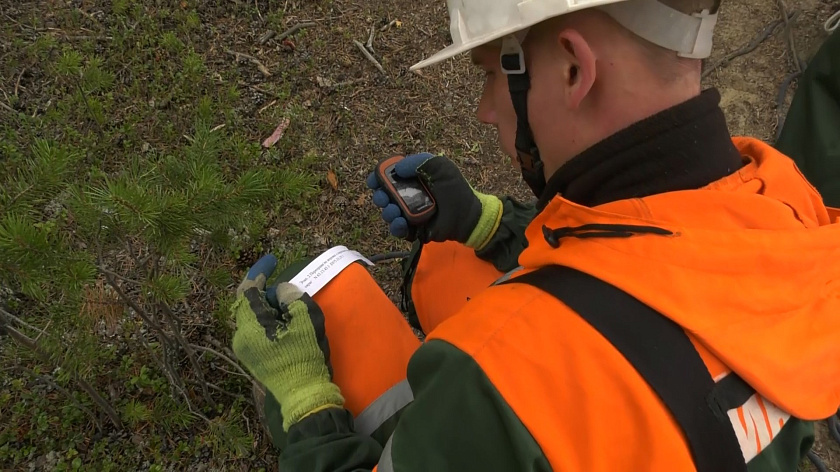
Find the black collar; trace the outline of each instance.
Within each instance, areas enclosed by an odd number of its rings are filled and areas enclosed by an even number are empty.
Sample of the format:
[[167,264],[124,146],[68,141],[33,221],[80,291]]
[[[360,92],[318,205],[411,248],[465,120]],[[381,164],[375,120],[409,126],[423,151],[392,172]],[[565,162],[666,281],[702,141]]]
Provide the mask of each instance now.
[[550,177],[537,207],[540,211],[558,194],[571,201],[586,206],[593,206],[617,200],[642,197],[665,192],[701,188],[734,172],[743,165],[742,157],[732,142],[723,113],[719,106],[720,96],[716,89],[709,89],[694,98],[638,122],[598,143],[571,159]]

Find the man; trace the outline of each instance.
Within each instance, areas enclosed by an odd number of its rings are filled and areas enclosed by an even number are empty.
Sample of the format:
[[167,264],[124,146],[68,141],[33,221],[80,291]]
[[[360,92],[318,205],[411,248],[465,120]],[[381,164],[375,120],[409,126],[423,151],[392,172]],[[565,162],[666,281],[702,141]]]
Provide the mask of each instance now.
[[[520,163],[526,181],[539,198],[535,215],[524,232],[528,246],[520,253],[522,215],[535,210],[474,191],[442,156],[412,155],[399,164],[398,174],[424,180],[438,203],[437,215],[422,228],[411,228],[384,192],[373,195],[395,235],[416,236],[426,244],[412,283],[418,321],[429,334],[407,364],[412,397],[386,444],[356,430],[330,366],[330,348],[338,332],[325,336],[332,315],[288,283],[272,288],[276,310],[265,302],[261,291],[274,266],[263,261],[246,276],[233,309],[237,319],[235,353],[281,404],[288,442],[281,455],[281,470],[587,470],[793,471],[813,440],[812,421],[834,414],[840,402],[840,224],[788,158],[753,138],[730,139],[715,90],[700,92],[700,58],[708,56],[718,4],[706,0],[449,1],[454,45],[420,64],[424,66],[467,51],[487,76],[477,116],[498,129],[502,149]],[[449,254],[452,272],[441,292],[448,308],[428,318],[416,297],[418,284],[435,285],[422,261],[435,251]],[[520,269],[491,287],[479,286],[500,274],[517,254]],[[365,300],[347,297],[347,305],[368,317]]]

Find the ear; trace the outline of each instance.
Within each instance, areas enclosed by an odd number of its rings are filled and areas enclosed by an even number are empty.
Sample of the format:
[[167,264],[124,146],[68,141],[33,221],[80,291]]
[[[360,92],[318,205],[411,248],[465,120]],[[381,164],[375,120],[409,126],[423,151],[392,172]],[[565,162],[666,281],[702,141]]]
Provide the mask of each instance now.
[[566,97],[570,106],[575,109],[579,107],[592,88],[596,77],[596,55],[592,48],[579,32],[573,29],[564,29],[558,33],[557,39],[565,60],[564,83],[566,90]]

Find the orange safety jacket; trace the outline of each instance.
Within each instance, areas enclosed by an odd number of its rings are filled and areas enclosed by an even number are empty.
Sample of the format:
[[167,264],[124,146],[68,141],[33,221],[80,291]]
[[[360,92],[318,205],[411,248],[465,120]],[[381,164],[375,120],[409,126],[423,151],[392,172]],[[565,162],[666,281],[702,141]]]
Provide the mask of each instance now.
[[[428,246],[418,268],[413,296],[423,327],[437,325],[417,349],[402,319],[375,289],[364,270],[352,269],[363,282],[348,282],[344,273],[329,285],[318,303],[331,306],[325,322],[331,347],[336,349],[335,379],[348,399],[348,410],[326,409],[292,428],[280,462],[284,470],[471,471],[691,471],[696,470],[684,433],[662,401],[630,362],[597,330],[560,299],[516,278],[553,266],[564,266],[601,280],[625,292],[681,327],[713,380],[740,377],[750,386],[750,394],[725,412],[749,472],[793,471],[813,440],[812,421],[830,416],[840,405],[840,214],[825,207],[817,191],[802,177],[791,160],[757,139],[735,138],[734,142],[746,162],[740,170],[703,188],[617,201],[589,208],[555,196],[527,228],[528,247],[518,258],[522,268],[508,283],[481,288],[499,273],[490,264],[462,262],[476,255],[448,244]],[[649,227],[663,231],[630,233],[623,237],[581,237],[580,226]],[[423,275],[421,267],[457,267],[443,285]],[[348,306],[344,300],[364,293],[377,303]],[[411,352],[406,381],[400,381],[399,367]],[[385,419],[389,411],[400,418],[393,429]],[[397,348],[389,358],[388,341],[394,336]],[[376,433],[393,430],[386,442]],[[380,370],[378,360],[390,359]]]
[[[817,191],[802,177],[791,160],[757,139],[735,138],[734,143],[748,162],[742,169],[702,189],[673,192],[613,202],[587,209],[556,196],[531,224],[526,233],[530,246],[519,256],[523,274],[548,265],[562,265],[590,274],[623,290],[683,327],[715,380],[735,372],[757,391],[745,403],[727,412],[750,470],[780,470],[768,456],[797,460],[807,442],[801,421],[829,417],[840,405],[840,233],[837,211],[825,208]],[[541,460],[522,454],[530,465],[543,460],[552,470],[693,470],[692,459],[680,429],[648,384],[608,341],[562,302],[530,285],[512,283],[487,288],[464,304],[463,309],[439,324],[412,358],[408,375],[415,398],[402,415],[378,470],[456,470],[476,455],[506,449],[527,440],[513,436],[530,436],[537,447],[521,446],[524,450],[540,452]],[[498,403],[487,411],[511,410],[515,420],[505,417],[506,434],[490,434],[494,441],[486,444],[437,431],[435,417],[446,416],[452,429],[479,433],[493,423],[457,426],[473,420],[460,395],[475,395],[474,402]],[[543,229],[573,228],[589,224],[650,226],[669,230],[669,235],[641,234],[625,238],[563,238],[556,249],[546,240]],[[473,362],[488,383],[473,390],[453,384],[459,376],[469,378],[462,356]],[[791,453],[772,451],[781,438]],[[434,377],[452,377],[443,383]]]

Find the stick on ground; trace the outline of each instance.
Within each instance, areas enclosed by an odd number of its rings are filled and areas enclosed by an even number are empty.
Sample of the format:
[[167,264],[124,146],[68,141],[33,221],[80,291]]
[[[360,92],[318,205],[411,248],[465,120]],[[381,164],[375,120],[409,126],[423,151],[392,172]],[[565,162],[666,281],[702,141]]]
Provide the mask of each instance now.
[[312,27],[318,24],[314,22],[303,22],[298,24],[297,24],[283,32],[279,34],[276,41],[281,41],[291,35],[295,33],[299,30],[303,28]]
[[258,42],[261,45],[263,45],[276,35],[276,31],[272,30],[269,30],[259,37]]
[[384,32],[393,26],[397,24],[399,20],[393,20],[381,28],[380,27],[380,32]]
[[0,107],[16,115],[18,114],[18,111],[9,106],[2,102],[0,102]]
[[366,48],[372,53],[374,53],[372,46],[376,30],[375,26],[372,26],[368,40],[366,44]]
[[[780,25],[784,24],[784,20],[780,19],[776,19],[770,23],[755,36],[750,41],[748,44],[727,55],[708,67],[702,73],[701,78],[705,78],[718,68],[729,63],[732,60],[738,57],[749,53],[755,50],[763,42],[774,35]],[[798,13],[792,13],[788,19],[792,19]]]
[[782,20],[785,26],[786,40],[791,57],[794,63],[795,72],[801,72],[804,67],[796,47],[793,32],[792,16],[788,15],[787,7],[784,0],[777,0],[777,3],[782,16]]
[[225,52],[229,54],[234,56],[237,61],[241,58],[247,59],[248,61],[257,66],[260,72],[266,77],[270,77],[271,73],[266,66],[261,63],[258,59],[253,56],[246,54],[226,49]]
[[383,74],[387,75],[384,69],[381,65],[370,53],[363,44],[356,40],[353,40],[353,42],[356,46],[369,61],[374,64],[375,67]]

